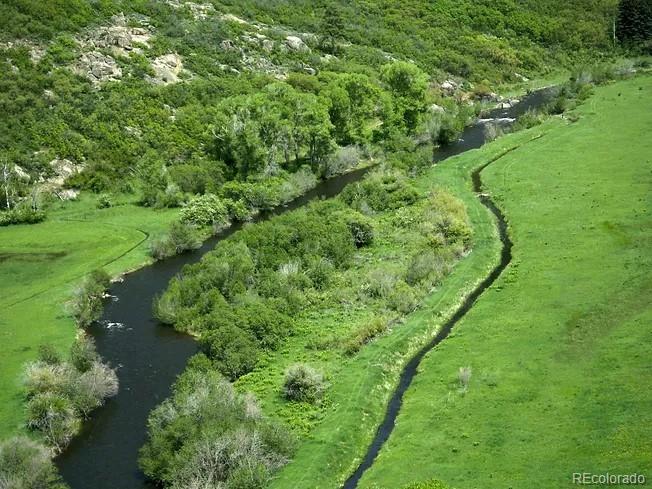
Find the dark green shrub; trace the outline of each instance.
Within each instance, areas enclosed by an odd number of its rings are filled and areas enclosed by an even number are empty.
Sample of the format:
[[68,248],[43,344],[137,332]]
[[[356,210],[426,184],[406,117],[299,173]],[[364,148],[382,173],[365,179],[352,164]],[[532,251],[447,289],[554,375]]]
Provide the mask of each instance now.
[[92,337],[87,335],[80,335],[70,348],[70,362],[78,372],[84,373],[91,369],[94,363],[99,360],[99,355],[97,354],[94,341]]
[[40,431],[44,436],[47,441],[57,452],[62,450],[79,430],[81,425],[80,420],[76,415],[73,403],[65,396],[61,394],[47,392],[36,395],[29,400],[27,407],[28,426],[32,429]]
[[181,211],[180,218],[181,222],[201,226],[215,225],[222,226],[228,222],[229,213],[226,205],[216,196],[212,194],[206,194],[192,199]]
[[14,224],[35,224],[44,221],[46,217],[46,213],[41,210],[36,210],[29,207],[21,207],[16,209],[12,209],[8,211],[0,211],[0,226],[6,226]]
[[113,202],[108,194],[100,194],[98,198],[96,206],[99,209],[109,208],[113,206]]
[[352,355],[356,353],[366,344],[389,329],[388,328],[388,324],[386,320],[382,318],[378,318],[368,323],[357,330],[344,341],[343,347],[345,354]]
[[397,311],[403,314],[407,314],[415,310],[417,304],[417,300],[415,292],[408,284],[403,281],[398,281],[388,298],[388,304],[389,308]]
[[254,397],[249,394],[241,395],[216,372],[192,368],[180,376],[173,389],[173,396],[164,402],[151,413],[148,424],[148,441],[141,451],[139,462],[146,475],[166,487],[203,487],[206,480],[223,487],[259,488],[267,485],[273,473],[286,463],[294,448],[294,438],[284,427],[263,417]]
[[41,362],[51,365],[57,365],[61,363],[61,357],[57,349],[51,345],[47,344],[41,344],[38,349],[38,357]]
[[326,387],[323,374],[312,368],[304,364],[295,364],[286,370],[283,388],[283,394],[288,400],[304,402],[315,402],[322,397]]
[[69,304],[70,311],[79,326],[84,328],[100,318],[103,309],[102,302],[104,294],[110,283],[110,276],[103,270],[99,269],[90,273],[80,286],[75,289],[73,296]]
[[201,239],[197,230],[193,225],[175,220],[170,226],[167,234],[153,240],[150,244],[150,255],[154,258],[159,260],[201,247]]
[[4,489],[66,489],[66,485],[62,481],[52,460],[48,449],[25,437],[14,437],[0,443],[0,486]]
[[347,224],[350,230],[356,248],[359,248],[373,244],[374,234],[374,228],[371,220],[359,213],[352,213],[347,216]]
[[234,380],[252,370],[257,363],[258,353],[255,336],[251,333],[234,325],[225,325],[202,334],[201,341],[202,347],[207,356],[212,360],[217,370],[230,379]]

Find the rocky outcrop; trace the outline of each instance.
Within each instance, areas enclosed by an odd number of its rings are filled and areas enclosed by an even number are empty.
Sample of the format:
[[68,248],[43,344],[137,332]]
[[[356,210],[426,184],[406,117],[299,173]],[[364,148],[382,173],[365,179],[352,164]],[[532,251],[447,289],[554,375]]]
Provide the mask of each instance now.
[[180,74],[184,71],[182,59],[177,53],[170,53],[158,57],[152,61],[151,66],[155,74],[153,77],[148,77],[149,81],[155,84],[168,84],[180,82]]
[[287,36],[285,39],[285,44],[290,50],[300,52],[309,52],[310,49],[304,42],[300,37],[294,36]]
[[80,45],[85,49],[95,50],[100,49],[109,49],[114,56],[127,56],[132,52],[141,52],[141,46],[148,47],[151,34],[148,26],[133,27],[128,25],[127,18],[122,14],[112,17],[110,25],[94,29],[87,33],[86,37],[80,40]]
[[122,71],[115,59],[98,51],[83,53],[74,69],[79,74],[86,77],[95,84],[99,84],[108,81],[117,80],[122,77]]
[[204,3],[197,3],[188,1],[184,2],[177,0],[167,0],[167,4],[176,9],[181,8],[188,8],[193,16],[194,20],[204,20],[208,18],[215,13],[215,9],[212,4]]
[[440,86],[441,90],[448,94],[450,94],[454,92],[458,89],[458,85],[455,81],[451,80],[445,80]]

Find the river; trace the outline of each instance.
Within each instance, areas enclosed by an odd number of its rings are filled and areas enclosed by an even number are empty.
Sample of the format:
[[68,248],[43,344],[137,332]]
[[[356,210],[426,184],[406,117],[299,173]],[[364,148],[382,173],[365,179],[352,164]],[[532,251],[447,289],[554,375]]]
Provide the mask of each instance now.
[[[184,265],[196,262],[220,241],[240,229],[241,224],[236,224],[206,241],[200,249],[157,262],[125,276],[124,281],[112,284],[109,292],[113,298],[107,301],[101,320],[91,326],[88,332],[94,337],[99,355],[117,369],[120,385],[119,395],[110,399],[85,422],[82,432],[56,460],[62,476],[72,489],[139,489],[152,488],[138,467],[137,460],[139,449],[146,441],[146,422],[150,411],[170,394],[170,388],[176,377],[182,372],[189,357],[197,351],[197,345],[193,339],[159,323],[152,315],[152,300],[164,291],[171,278],[179,272]],[[334,197],[348,184],[362,178],[368,169],[360,169],[322,182],[316,187],[287,205],[256,216],[255,222],[304,206],[313,199]],[[484,125],[479,122],[465,129],[460,140],[435,152],[434,161],[438,161],[484,145]],[[517,117],[530,109],[542,105],[548,98],[549,90],[541,90],[530,94],[512,108],[493,110],[488,117],[492,119],[508,119]]]

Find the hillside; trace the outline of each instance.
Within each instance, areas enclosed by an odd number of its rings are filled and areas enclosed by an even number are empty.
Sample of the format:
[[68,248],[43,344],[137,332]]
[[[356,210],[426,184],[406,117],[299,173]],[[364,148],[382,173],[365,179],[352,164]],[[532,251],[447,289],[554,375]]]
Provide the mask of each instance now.
[[[5,115],[0,123],[0,160],[13,163],[33,179],[64,176],[71,188],[133,192],[140,183],[152,184],[144,174],[154,168],[186,165],[171,176],[173,184],[187,188],[180,173],[198,178],[223,181],[234,177],[222,155],[215,152],[212,130],[225,99],[255,92],[272,82],[283,80],[303,92],[319,93],[335,73],[361,73],[376,85],[381,67],[394,59],[414,61],[436,84],[449,80],[470,81],[461,90],[488,94],[503,82],[518,82],[610,52],[610,27],[614,14],[614,0],[571,2],[534,2],[494,1],[327,2],[316,8],[314,2],[216,2],[208,3],[105,0],[97,3],[82,0],[46,2],[14,0],[0,4],[1,34],[0,107]],[[58,171],[57,158],[69,164],[65,172]]]

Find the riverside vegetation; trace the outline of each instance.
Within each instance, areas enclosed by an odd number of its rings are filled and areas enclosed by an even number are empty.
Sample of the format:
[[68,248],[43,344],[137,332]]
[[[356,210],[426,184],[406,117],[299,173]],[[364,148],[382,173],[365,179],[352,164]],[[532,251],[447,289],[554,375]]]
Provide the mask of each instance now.
[[[456,260],[466,253],[472,239],[464,206],[442,189],[418,189],[400,172],[391,168],[379,168],[363,181],[346,188],[341,196],[247,227],[217,245],[196,264],[185,268],[154,305],[158,319],[197,335],[204,351],[189,364],[187,375],[198,375],[206,368],[236,382],[237,389],[251,391],[264,401],[265,412],[285,421],[286,429],[305,435],[329,405],[328,379],[366,344],[401,324],[402,317],[417,308],[420,300],[449,273]],[[169,413],[164,404],[151,415],[150,440],[142,451],[141,464],[147,475],[174,488],[179,474],[198,471],[203,459],[198,455],[204,430],[188,431],[178,427],[185,412]],[[246,475],[226,464],[203,469],[204,475],[233,484]],[[259,471],[249,472],[246,487],[259,487],[279,465],[265,466],[265,450],[258,455]],[[236,442],[245,419],[223,427],[217,432],[228,446]],[[310,365],[295,364],[298,358],[313,359]],[[220,408],[214,408],[214,417],[221,419]],[[164,422],[159,421],[159,411],[167,413]]]
[[[101,286],[94,279],[71,291],[90,271],[104,267],[112,276],[155,259],[194,248],[207,233],[287,201],[314,185],[317,179],[345,171],[361,162],[387,160],[382,185],[415,186],[420,197],[410,208],[423,206],[433,185],[408,179],[421,171],[431,144],[447,144],[467,121],[500,98],[492,90],[502,82],[523,88],[527,77],[549,75],[553,69],[616,53],[610,34],[614,19],[619,42],[636,49],[649,49],[650,12],[636,2],[594,1],[590,8],[569,2],[390,2],[373,6],[360,2],[325,2],[317,7],[298,2],[290,10],[284,2],[217,2],[84,1],[39,3],[15,0],[0,5],[1,96],[0,186],[0,273],[12,279],[3,281],[0,315],[4,335],[0,381],[0,435],[15,434],[27,425],[20,406],[24,399],[18,379],[24,363],[38,358],[39,343],[56,346],[28,370],[41,379],[59,379],[27,388],[33,429],[43,429],[54,449],[63,447],[84,416],[115,389],[110,368],[93,359],[95,378],[70,360],[58,360],[74,341],[73,317],[81,326],[97,318]],[[311,361],[333,350],[344,358],[365,357],[367,343],[375,344],[396,328],[393,319],[409,311],[428,291],[429,276],[407,274],[407,257],[387,256],[399,268],[396,293],[362,291],[364,307],[385,311],[386,319],[368,322],[339,343],[337,336],[313,339],[300,366],[281,361],[267,381],[262,367],[303,337],[294,299],[307,291],[307,302],[323,293],[295,260],[282,263],[285,292],[245,305],[263,315],[259,325],[235,317],[253,361],[244,361],[217,341],[202,341],[211,365],[237,380],[236,390],[254,390],[271,417],[248,415],[244,398],[222,407],[234,423],[216,430],[228,445],[231,427],[257,448],[262,432],[280,429],[271,418],[283,418],[299,436],[309,432],[337,397],[338,386]],[[307,223],[317,213],[341,213],[336,232],[346,226],[354,242],[353,258],[376,254],[386,243],[376,238],[392,228],[383,220],[397,209],[373,209],[362,183],[346,201],[316,205],[304,214]],[[2,480],[34,487],[59,484],[41,449],[21,438],[0,446]],[[286,461],[293,449],[268,439],[260,451],[234,461],[233,467],[256,467],[256,471],[234,470],[222,475],[233,481],[264,479]],[[409,256],[416,268],[441,267],[441,258]],[[212,392],[228,390],[216,376],[209,385],[186,382]],[[329,264],[321,273],[347,276],[346,264]],[[150,473],[169,484],[186,484],[192,477],[171,480],[167,471]],[[187,329],[204,336],[203,324],[190,322]],[[539,114],[520,121],[525,127],[540,122]],[[284,326],[277,331],[265,330],[273,318]],[[60,424],[48,426],[38,412]],[[283,396],[312,402],[286,402]],[[189,401],[179,392],[179,407]],[[67,303],[67,315],[61,315],[61,303]],[[376,391],[369,400],[383,399]],[[189,442],[188,454],[198,446]]]

